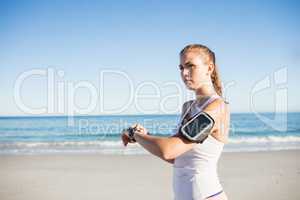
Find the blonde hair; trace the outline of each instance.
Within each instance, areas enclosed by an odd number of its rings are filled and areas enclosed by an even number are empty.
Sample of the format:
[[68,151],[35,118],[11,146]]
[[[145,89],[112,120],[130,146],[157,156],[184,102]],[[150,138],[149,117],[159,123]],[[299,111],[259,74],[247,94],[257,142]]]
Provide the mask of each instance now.
[[200,55],[205,59],[206,63],[207,64],[212,63],[214,67],[214,69],[211,75],[211,79],[215,90],[219,96],[222,96],[222,88],[221,81],[218,69],[216,65],[216,60],[214,52],[207,47],[207,46],[199,44],[192,44],[185,46],[180,52],[180,56],[184,55],[186,52],[195,50],[199,52],[199,56]]

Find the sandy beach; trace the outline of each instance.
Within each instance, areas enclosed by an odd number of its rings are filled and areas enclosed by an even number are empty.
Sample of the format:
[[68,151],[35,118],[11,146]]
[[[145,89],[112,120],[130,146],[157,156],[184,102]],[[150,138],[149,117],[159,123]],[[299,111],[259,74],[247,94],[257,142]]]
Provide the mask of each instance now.
[[[172,165],[162,161],[154,156],[148,155],[107,155],[93,154],[83,155],[4,155],[0,156],[0,199],[3,200],[65,200],[69,199],[76,200],[102,200],[125,199],[135,200],[142,199],[146,200],[159,199],[173,199],[172,186]],[[219,174],[221,182],[230,200],[271,199],[281,200],[300,199],[300,162],[299,155],[300,151],[296,150],[289,150],[287,151],[253,152],[233,153],[223,153],[219,165]]]

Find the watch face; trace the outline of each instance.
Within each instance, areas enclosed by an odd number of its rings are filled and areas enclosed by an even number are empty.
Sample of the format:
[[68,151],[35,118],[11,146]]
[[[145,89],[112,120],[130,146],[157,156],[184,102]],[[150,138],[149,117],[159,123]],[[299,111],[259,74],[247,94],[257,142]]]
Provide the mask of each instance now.
[[134,131],[134,128],[130,127],[126,130],[128,131],[128,135],[131,137],[133,137],[135,129]]
[[206,132],[206,130],[207,130],[212,127],[213,123],[212,119],[206,115],[201,113],[195,118],[188,122],[187,123],[184,127],[183,129],[187,135],[188,134],[191,138],[194,138],[198,136],[200,134]]
[[133,142],[135,142],[134,135],[134,130],[135,132],[134,128],[130,127],[126,129],[127,132],[130,140]]

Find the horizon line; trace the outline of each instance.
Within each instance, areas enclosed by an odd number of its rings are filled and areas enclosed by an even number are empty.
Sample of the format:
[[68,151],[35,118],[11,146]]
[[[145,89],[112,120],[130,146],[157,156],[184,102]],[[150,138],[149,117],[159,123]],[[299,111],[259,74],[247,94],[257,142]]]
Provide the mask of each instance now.
[[[97,117],[114,116],[114,117],[121,116],[119,117],[126,116],[156,116],[175,115],[180,115],[180,113],[171,113],[163,114],[159,113],[161,114],[100,114],[82,115],[0,115],[0,118],[23,118],[29,117],[27,118],[33,117],[31,118],[46,117]],[[239,112],[231,112],[231,114],[256,114],[253,112],[246,111],[243,111]],[[286,112],[276,112],[280,114],[285,113],[300,113],[300,111],[290,111]],[[260,111],[262,112],[257,112],[255,113],[266,114],[273,113],[275,112],[265,111]]]

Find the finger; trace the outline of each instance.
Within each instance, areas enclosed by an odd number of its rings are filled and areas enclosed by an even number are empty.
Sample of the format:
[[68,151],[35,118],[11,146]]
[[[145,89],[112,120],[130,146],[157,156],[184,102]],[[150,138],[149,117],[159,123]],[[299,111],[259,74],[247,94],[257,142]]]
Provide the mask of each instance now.
[[124,146],[126,146],[125,143],[125,141],[123,135],[122,136],[122,142]]
[[124,133],[122,136],[122,138],[125,142],[126,146],[128,143],[135,143],[135,141],[132,141],[129,136],[128,133]]
[[141,131],[139,132],[147,133],[147,129],[144,127],[140,125],[137,130]]
[[126,133],[123,133],[122,135],[122,139],[125,139],[127,137]]
[[134,133],[140,134],[144,134],[144,131],[142,130],[138,130]]
[[140,125],[138,126],[137,127],[138,130],[142,130],[144,128]]
[[126,146],[125,142],[122,138],[122,142],[124,146]]
[[138,124],[136,123],[131,126],[131,127],[135,129],[137,128]]
[[124,146],[127,146],[128,142],[128,139],[126,135],[124,134],[122,134],[122,141]]
[[143,128],[143,126],[139,124],[137,124],[136,128],[139,129]]

